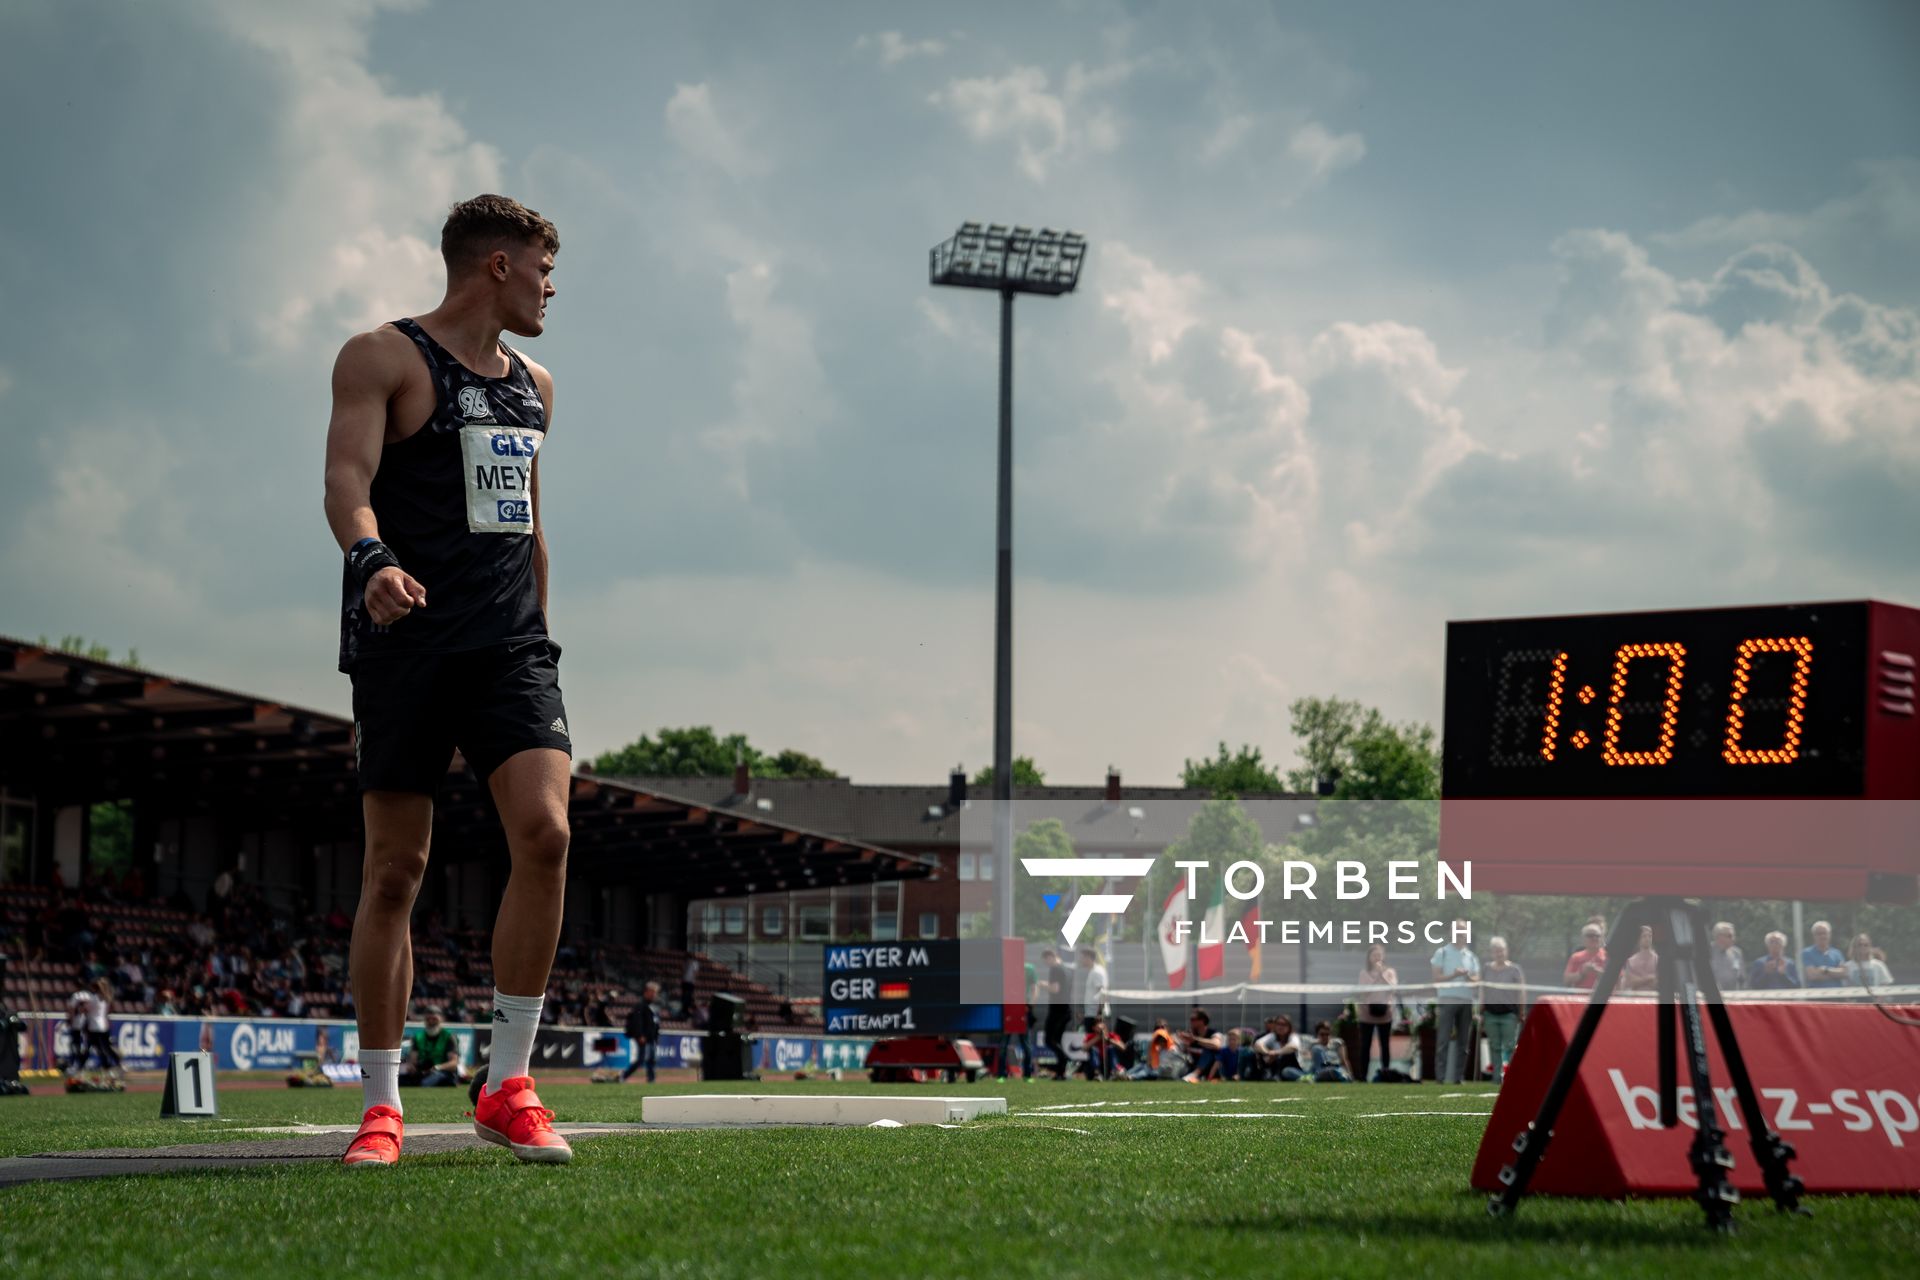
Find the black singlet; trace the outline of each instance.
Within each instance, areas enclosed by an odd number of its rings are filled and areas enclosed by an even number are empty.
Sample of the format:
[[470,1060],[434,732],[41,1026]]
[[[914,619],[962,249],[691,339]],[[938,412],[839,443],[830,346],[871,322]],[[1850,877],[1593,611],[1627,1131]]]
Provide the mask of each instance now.
[[511,368],[503,378],[484,377],[468,370],[409,317],[393,322],[419,348],[436,389],[431,419],[413,435],[385,446],[369,493],[381,540],[393,551],[403,569],[425,587],[428,603],[390,626],[374,626],[365,611],[362,593],[344,568],[339,670],[349,672],[361,661],[390,654],[451,653],[547,636],[533,565],[531,475],[534,458],[545,436],[545,410],[536,385],[521,356],[502,343]]

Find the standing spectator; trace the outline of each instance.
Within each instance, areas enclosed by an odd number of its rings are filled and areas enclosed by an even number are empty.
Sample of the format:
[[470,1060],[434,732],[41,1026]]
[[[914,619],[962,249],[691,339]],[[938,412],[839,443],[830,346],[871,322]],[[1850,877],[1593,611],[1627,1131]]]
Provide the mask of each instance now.
[[1368,949],[1365,965],[1359,976],[1360,987],[1369,988],[1358,993],[1356,1015],[1362,1034],[1362,1059],[1359,1065],[1359,1079],[1367,1080],[1373,1041],[1377,1035],[1380,1047],[1380,1070],[1384,1072],[1391,1067],[1390,1044],[1395,1012],[1392,992],[1397,983],[1397,972],[1386,964],[1384,947],[1376,943]]
[[1057,951],[1048,947],[1042,954],[1044,974],[1038,986],[1039,994],[1047,1000],[1042,1045],[1054,1054],[1054,1078],[1064,1080],[1068,1074],[1069,1060],[1063,1037],[1072,1018],[1073,1006],[1071,1000],[1072,979],[1068,970],[1061,962]]
[[691,1018],[694,1009],[695,989],[700,969],[700,963],[697,955],[689,954],[683,969],[681,980],[681,996],[682,1016]]
[[1805,986],[1809,988],[1832,988],[1844,986],[1847,980],[1846,957],[1832,945],[1832,929],[1827,921],[1816,921],[1811,929],[1811,945],[1804,948],[1800,960],[1801,975]]
[[1302,1078],[1307,1058],[1306,1047],[1285,1015],[1271,1015],[1266,1020],[1266,1032],[1254,1042],[1252,1049],[1252,1063],[1258,1074],[1251,1078],[1277,1079],[1290,1082]]
[[656,1067],[661,1021],[657,1004],[660,988],[656,981],[647,981],[644,986],[640,997],[627,1016],[625,1029],[630,1041],[630,1064],[620,1078],[623,1082],[644,1067],[648,1084],[656,1082]]
[[1602,925],[1590,920],[1582,931],[1583,948],[1572,953],[1564,969],[1563,985],[1588,990],[1593,989],[1606,966],[1608,956],[1602,943],[1603,935]]
[[1621,989],[1627,991],[1656,991],[1658,986],[1658,955],[1654,948],[1654,938],[1651,926],[1642,926],[1636,950],[1624,963]]
[[[1459,1084],[1473,1070],[1467,1060],[1471,1037],[1476,987],[1482,966],[1469,946],[1451,940],[1435,951],[1430,963],[1436,987],[1436,1043],[1444,1059],[1443,1080],[1449,1084]],[[1450,937],[1460,937],[1462,921],[1454,921]]]
[[1876,957],[1869,935],[1860,932],[1851,943],[1851,957],[1846,965],[1847,979],[1850,985],[1866,987],[1891,986],[1893,979],[1885,961]]
[[1315,1038],[1308,1046],[1310,1079],[1322,1083],[1352,1083],[1352,1078],[1346,1056],[1345,1041],[1333,1039],[1330,1023],[1322,1019],[1315,1027]]
[[1745,988],[1747,975],[1746,963],[1742,951],[1735,943],[1735,929],[1732,923],[1723,921],[1715,924],[1712,935],[1713,948],[1711,964],[1714,979],[1722,992],[1739,990]]
[[1218,1070],[1220,1054],[1224,1046],[1224,1038],[1212,1030],[1209,1015],[1204,1009],[1196,1008],[1189,1014],[1189,1030],[1181,1035],[1182,1047],[1193,1066],[1187,1075],[1181,1078],[1188,1083],[1198,1083],[1210,1078]]
[[1003,1030],[998,1049],[998,1079],[1007,1079],[1014,1049],[1018,1048],[1021,1054],[1023,1079],[1029,1082],[1033,1079],[1033,1061],[1032,1034],[1035,1018],[1034,1001],[1037,977],[1035,965],[1030,962],[1024,964],[1025,1021],[1023,1029],[1017,1033]]
[[1754,961],[1749,974],[1748,986],[1755,990],[1778,989],[1798,989],[1802,984],[1796,963],[1786,955],[1787,936],[1776,929],[1765,936],[1767,955]]
[[1496,1084],[1503,1081],[1506,1064],[1510,1061],[1517,1042],[1518,1029],[1524,1020],[1527,1004],[1524,973],[1520,966],[1509,961],[1507,940],[1496,935],[1489,940],[1489,961],[1482,971],[1482,1023],[1488,1043],[1491,1077]]
[[1093,947],[1082,947],[1078,953],[1079,965],[1082,975],[1080,989],[1082,1007],[1083,1029],[1090,1031],[1095,1021],[1107,1017],[1110,1011],[1107,1003],[1108,973],[1098,952]]

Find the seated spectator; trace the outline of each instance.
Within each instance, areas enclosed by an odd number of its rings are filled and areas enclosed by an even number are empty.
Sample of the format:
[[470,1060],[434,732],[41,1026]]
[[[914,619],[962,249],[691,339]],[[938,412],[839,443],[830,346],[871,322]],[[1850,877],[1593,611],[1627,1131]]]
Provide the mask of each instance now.
[[1602,927],[1591,920],[1582,930],[1583,947],[1573,953],[1566,964],[1563,976],[1563,985],[1588,990],[1593,989],[1606,966],[1607,956],[1602,942],[1603,936]]
[[1801,975],[1805,986],[1809,988],[1837,988],[1847,983],[1846,958],[1838,949],[1833,947],[1831,925],[1825,921],[1816,921],[1810,930],[1811,944],[1804,949],[1800,961]]
[[1797,989],[1801,987],[1801,978],[1795,962],[1786,955],[1787,936],[1778,930],[1767,933],[1765,940],[1767,955],[1755,960],[1749,972],[1748,987],[1756,990],[1779,989]]
[[1344,1041],[1333,1038],[1330,1024],[1324,1019],[1316,1024],[1314,1041],[1308,1045],[1310,1077],[1316,1082],[1331,1083],[1352,1082]]
[[1892,985],[1893,980],[1885,961],[1878,957],[1867,933],[1859,933],[1853,941],[1850,950],[1851,954],[1846,966],[1847,980],[1850,985],[1866,987],[1882,987]]
[[1651,926],[1642,926],[1636,951],[1625,960],[1620,989],[1628,991],[1656,991],[1658,987],[1658,955],[1654,948],[1654,938]]
[[1169,1029],[1164,1019],[1156,1019],[1153,1030],[1150,1034],[1146,1053],[1129,1072],[1129,1079],[1175,1078],[1185,1074],[1187,1063],[1176,1034]]
[[1189,1015],[1189,1030],[1180,1036],[1181,1045],[1193,1066],[1183,1080],[1188,1083],[1197,1083],[1211,1078],[1218,1066],[1220,1053],[1224,1047],[1224,1038],[1212,1030],[1208,1013],[1203,1009],[1196,1008]]
[[437,1006],[426,1010],[422,1028],[409,1033],[402,1062],[400,1083],[425,1087],[442,1087],[456,1085],[461,1080],[460,1053],[457,1037],[444,1026],[441,1012]]
[[1112,1079],[1118,1069],[1118,1054],[1122,1047],[1121,1039],[1111,1031],[1104,1017],[1096,1017],[1086,1035],[1087,1058],[1084,1070],[1087,1079],[1104,1081]]
[[1253,1042],[1251,1055],[1252,1079],[1295,1081],[1305,1075],[1306,1047],[1285,1015],[1273,1015],[1266,1018],[1266,1032]]

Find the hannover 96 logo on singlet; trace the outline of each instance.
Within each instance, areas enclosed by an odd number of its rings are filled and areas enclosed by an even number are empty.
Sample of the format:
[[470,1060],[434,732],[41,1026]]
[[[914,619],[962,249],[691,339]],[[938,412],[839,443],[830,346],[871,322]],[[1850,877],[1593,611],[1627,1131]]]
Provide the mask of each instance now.
[[461,429],[469,531],[528,534],[532,531],[531,475],[536,454],[543,437],[543,432],[493,424],[470,424]]

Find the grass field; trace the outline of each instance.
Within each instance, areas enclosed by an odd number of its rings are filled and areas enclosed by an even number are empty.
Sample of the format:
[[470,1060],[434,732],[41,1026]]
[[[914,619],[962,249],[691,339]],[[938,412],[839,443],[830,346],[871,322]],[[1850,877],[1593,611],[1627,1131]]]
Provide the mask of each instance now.
[[[327,1163],[0,1187],[0,1277],[224,1275],[1047,1276],[1506,1276],[1834,1277],[1912,1276],[1920,1244],[1920,1208],[1909,1198],[1813,1197],[1814,1219],[1785,1219],[1761,1201],[1743,1204],[1735,1238],[1709,1236],[1690,1201],[1529,1201],[1515,1220],[1491,1221],[1466,1179],[1492,1097],[1426,1087],[1015,1083],[924,1087],[926,1092],[1005,1094],[1012,1114],[956,1128],[657,1132],[582,1141],[570,1167],[520,1167],[498,1150],[408,1159],[396,1170],[346,1171]],[[242,1126],[283,1122],[352,1123],[359,1091],[226,1091],[219,1121],[158,1121],[155,1094],[0,1098],[0,1155],[239,1138]],[[638,1120],[642,1088],[574,1085],[541,1090],[562,1120]],[[460,1120],[464,1091],[409,1092],[408,1120]],[[731,1087],[874,1093],[876,1085],[791,1083]],[[714,1092],[729,1085],[661,1085],[656,1092]]]

